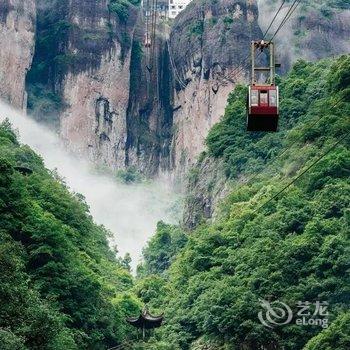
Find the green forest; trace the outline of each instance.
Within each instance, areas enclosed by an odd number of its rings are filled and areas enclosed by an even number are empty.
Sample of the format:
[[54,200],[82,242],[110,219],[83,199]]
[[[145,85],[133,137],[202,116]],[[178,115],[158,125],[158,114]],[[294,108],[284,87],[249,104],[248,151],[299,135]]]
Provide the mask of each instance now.
[[[157,310],[166,312],[166,324],[155,335],[149,349],[205,349],[228,349],[345,350],[350,348],[350,275],[350,230],[350,153],[349,149],[350,113],[350,56],[343,56],[337,59],[321,61],[317,63],[297,62],[288,75],[278,79],[281,92],[281,124],[279,133],[246,133],[245,128],[245,104],[246,88],[240,85],[230,96],[224,117],[210,132],[207,141],[207,151],[201,157],[202,163],[209,156],[225,163],[225,175],[232,184],[231,192],[222,202],[218,217],[213,223],[203,222],[190,234],[176,227],[159,224],[157,233],[144,250],[144,264],[138,268],[141,279],[136,286],[137,296]],[[257,314],[261,307],[258,299],[282,300],[293,307],[299,301],[325,301],[329,303],[329,328],[291,324],[268,330],[260,323]],[[273,197],[295,179],[299,178],[283,192]],[[204,173],[190,178],[195,182]]]
[[133,336],[132,331],[125,323],[125,317],[138,312],[140,305],[130,292],[133,285],[133,279],[123,261],[117,258],[108,246],[107,239],[110,233],[103,227],[94,224],[87,205],[80,194],[70,193],[64,182],[56,172],[45,169],[42,159],[25,145],[20,145],[15,133],[7,121],[0,126],[0,298],[2,307],[0,313],[0,350],[39,349],[44,350],[105,349],[113,346]]
[[[350,180],[350,153],[349,149],[350,113],[350,56],[342,56],[313,63],[298,61],[288,75],[278,78],[281,95],[281,124],[279,133],[247,133],[245,129],[246,86],[239,86],[231,93],[223,119],[211,129],[206,141],[207,149],[202,155],[197,165],[209,158],[225,163],[224,177],[231,184],[230,192],[221,203],[215,221],[201,220],[194,230],[159,222],[156,233],[143,250],[144,262],[138,266],[136,277],[132,277],[127,262],[119,258],[108,246],[109,230],[95,224],[83,196],[70,190],[57,172],[46,169],[41,158],[27,146],[19,143],[16,133],[7,121],[0,126],[0,276],[0,350],[25,350],[108,349],[123,343],[134,344],[134,349],[181,350],[197,349],[220,350],[270,349],[301,350],[350,350],[350,259]],[[298,301],[323,301],[329,304],[329,327],[311,326],[300,327],[293,323],[267,330],[259,321],[260,299],[283,301],[295,309]],[[165,321],[162,327],[147,335],[147,344],[138,344],[136,333],[125,320],[127,316],[136,315],[146,304],[153,314],[164,312]],[[198,180],[199,175],[191,177],[190,187]]]

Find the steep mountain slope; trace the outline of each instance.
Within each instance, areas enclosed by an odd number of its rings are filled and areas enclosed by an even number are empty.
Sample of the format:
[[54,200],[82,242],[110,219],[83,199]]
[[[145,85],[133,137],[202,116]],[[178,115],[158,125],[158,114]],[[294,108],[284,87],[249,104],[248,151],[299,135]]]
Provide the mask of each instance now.
[[[245,132],[245,88],[239,87],[232,93],[223,119],[211,130],[207,139],[208,154],[202,156],[202,162],[209,158],[223,161],[224,175],[232,181],[229,194],[222,203],[217,219],[212,223],[204,223],[189,235],[185,246],[177,240],[161,239],[165,235],[163,226],[145,251],[145,265],[139,271],[149,271],[146,282],[138,282],[142,288],[138,295],[148,297],[150,305],[166,309],[167,325],[156,335],[154,349],[284,349],[289,350],[308,349],[347,349],[350,345],[349,338],[345,331],[349,321],[350,280],[348,275],[350,246],[349,232],[350,164],[349,140],[350,126],[350,56],[343,56],[338,59],[321,61],[315,64],[299,61],[285,78],[280,81],[282,96],[281,131],[273,134]],[[286,325],[267,328],[258,320],[258,312],[263,310],[259,298],[271,301],[279,300],[289,305],[296,316],[298,301],[307,301],[314,305],[317,301],[328,302],[330,329],[324,329],[319,326],[297,325],[294,318]],[[162,261],[167,258],[170,268],[157,271],[148,269],[157,261]],[[175,256],[159,254],[169,244],[167,251],[178,252]],[[199,164],[197,181],[206,175]],[[175,228],[169,228],[167,237],[172,237]]]
[[6,350],[21,349],[50,349],[54,350],[93,349],[105,349],[119,344],[127,337],[132,335],[125,322],[126,315],[139,311],[137,301],[124,293],[132,287],[132,278],[123,261],[119,261],[108,247],[107,240],[109,233],[105,228],[94,224],[82,195],[70,193],[58,175],[45,169],[42,160],[26,146],[20,145],[7,122],[0,126],[0,299],[1,303],[0,316],[0,348]]
[[0,3],[0,40],[1,44],[0,57],[0,96],[17,108],[25,108],[26,104],[25,84],[24,84],[27,71],[31,65],[34,48],[34,31],[36,11],[35,10],[35,0],[22,1],[20,0],[2,0]]

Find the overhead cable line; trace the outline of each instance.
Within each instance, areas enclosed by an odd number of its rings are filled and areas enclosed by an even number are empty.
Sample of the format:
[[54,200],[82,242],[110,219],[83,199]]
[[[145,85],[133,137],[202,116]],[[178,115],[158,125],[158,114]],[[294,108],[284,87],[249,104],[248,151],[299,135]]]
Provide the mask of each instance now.
[[175,77],[178,82],[182,88],[186,88],[186,84],[182,79],[176,67],[176,66],[175,62],[174,57],[172,54],[170,41],[168,40],[167,39],[167,44],[169,56],[170,62],[172,67],[175,74]]
[[[286,1],[287,0],[283,0],[280,6],[276,12],[268,27],[263,35],[262,39],[263,41],[266,37],[275,20],[277,19],[277,17],[281,11]],[[240,65],[244,63],[250,58],[250,54],[249,54],[241,61]],[[287,15],[283,18],[281,23],[285,24],[285,23],[289,18],[289,16],[286,20],[286,16],[287,16],[290,10],[287,13]],[[246,68],[237,66],[236,69],[238,68],[239,70],[237,73]],[[276,31],[273,37],[276,36],[277,32],[278,31]],[[235,76],[234,72],[231,72],[230,75],[234,74]],[[260,52],[259,57],[261,54]]]
[[[290,182],[279,191],[263,204],[253,212],[257,212],[264,207],[269,203],[275,199],[281,194],[285,191],[307,172],[320,161],[333,150],[345,139],[350,135],[350,133],[346,133],[325,152],[319,157],[309,166],[304,170]],[[306,165],[306,163],[303,164]]]
[[156,39],[156,35],[157,17],[157,12],[158,0],[153,0],[152,19],[152,36],[151,43],[152,47],[151,58],[152,63],[151,65],[152,69],[155,61],[155,53]]
[[[285,154],[296,144],[304,138],[304,135],[301,135],[301,136],[297,138],[287,147],[279,154],[273,159],[273,162],[280,158]],[[306,125],[306,128],[310,129],[312,128],[321,122],[327,115],[325,115],[319,118],[314,122],[309,125]],[[343,101],[344,99],[345,98],[341,98],[329,108],[332,109],[339,105],[339,103]],[[255,175],[247,180],[247,183],[250,182],[254,181],[260,174],[261,173],[256,173]],[[265,157],[264,161],[268,160]]]
[[[169,56],[170,63],[172,67],[172,69],[174,73],[174,77],[180,85],[181,88],[182,86],[183,92],[183,96],[190,107],[192,104],[187,97],[185,91],[186,85],[181,78],[179,73],[176,67],[174,60],[174,58],[171,52],[171,49],[169,40],[166,40],[167,44]],[[200,135],[203,140],[205,140],[205,138],[198,128],[195,129],[197,129],[197,133]]]
[[[290,18],[298,6],[300,4],[301,0],[294,0],[294,1],[280,23],[280,24],[270,40],[271,41],[273,40],[278,33]],[[282,8],[285,2],[284,0],[281,5],[278,9],[270,24],[264,34],[262,40],[264,40],[265,39],[269,29],[270,29],[276,19]],[[245,66],[239,67],[238,65],[235,70],[228,75],[229,78],[234,78],[245,69]],[[249,53],[245,59],[241,61],[240,65],[244,63],[249,59],[250,55]],[[259,57],[262,53],[260,52],[258,56]],[[227,75],[226,77],[223,78],[227,78]]]
[[294,0],[293,4],[292,4],[284,18],[279,26],[270,40],[272,41],[285,24],[289,19],[291,16],[295,11],[301,2],[301,0]]
[[266,30],[263,36],[263,38],[264,40],[268,32],[272,26],[274,22],[284,5],[286,1],[287,0],[283,0],[279,8],[276,12],[275,15],[270,23],[270,24]]

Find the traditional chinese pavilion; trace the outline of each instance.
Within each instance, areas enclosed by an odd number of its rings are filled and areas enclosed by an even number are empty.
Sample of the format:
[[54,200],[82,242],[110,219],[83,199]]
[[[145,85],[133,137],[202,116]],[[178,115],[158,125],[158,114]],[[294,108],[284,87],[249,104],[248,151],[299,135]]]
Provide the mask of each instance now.
[[138,317],[130,318],[127,319],[128,322],[135,327],[143,329],[143,328],[147,329],[151,329],[160,327],[162,323],[163,319],[163,315],[158,316],[154,316],[150,314],[147,308],[144,308]]
[[128,318],[127,317],[127,322],[128,322],[133,326],[137,328],[142,329],[143,333],[143,338],[145,335],[145,330],[148,329],[152,329],[160,327],[163,321],[163,314],[162,314],[158,316],[154,316],[150,314],[147,308],[144,308],[138,317]]

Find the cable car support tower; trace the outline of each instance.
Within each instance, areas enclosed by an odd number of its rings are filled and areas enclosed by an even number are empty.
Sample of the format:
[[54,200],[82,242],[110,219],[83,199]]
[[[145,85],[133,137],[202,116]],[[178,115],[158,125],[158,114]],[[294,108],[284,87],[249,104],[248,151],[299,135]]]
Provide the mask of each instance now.
[[[266,41],[263,40],[259,41],[252,41],[251,46],[251,54],[252,70],[251,75],[252,82],[251,82],[253,86],[257,84],[257,78],[256,80],[257,73],[261,73],[268,72],[269,74],[269,78],[268,82],[271,86],[275,85],[275,70],[276,66],[275,61],[275,47],[273,41]],[[262,52],[266,49],[269,49],[269,67],[256,67],[256,51],[259,50]]]

